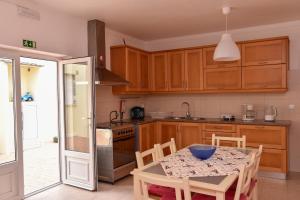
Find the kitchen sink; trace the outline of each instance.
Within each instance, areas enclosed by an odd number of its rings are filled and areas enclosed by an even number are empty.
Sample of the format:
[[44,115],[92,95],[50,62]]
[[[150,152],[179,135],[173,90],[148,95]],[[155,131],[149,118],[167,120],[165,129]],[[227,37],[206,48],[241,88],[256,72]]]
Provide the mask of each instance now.
[[188,117],[190,118],[186,117],[182,117],[174,116],[175,117],[170,117],[170,119],[179,120],[191,120],[192,121],[205,120],[205,118],[201,117]]

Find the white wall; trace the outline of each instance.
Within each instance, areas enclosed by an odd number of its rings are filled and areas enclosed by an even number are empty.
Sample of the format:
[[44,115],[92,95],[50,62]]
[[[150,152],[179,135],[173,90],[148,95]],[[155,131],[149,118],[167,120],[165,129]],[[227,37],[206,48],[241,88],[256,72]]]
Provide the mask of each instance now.
[[6,2],[0,1],[0,25],[1,29],[0,38],[0,44],[2,44],[17,47],[22,47],[22,39],[29,39],[37,42],[37,50],[67,55],[75,57],[83,56],[87,56],[87,22],[83,19],[74,17],[42,7],[37,4],[34,4],[24,0],[22,1],[11,1],[13,2],[17,2],[30,8],[40,12],[40,20],[37,20],[18,16],[17,11],[17,6]]

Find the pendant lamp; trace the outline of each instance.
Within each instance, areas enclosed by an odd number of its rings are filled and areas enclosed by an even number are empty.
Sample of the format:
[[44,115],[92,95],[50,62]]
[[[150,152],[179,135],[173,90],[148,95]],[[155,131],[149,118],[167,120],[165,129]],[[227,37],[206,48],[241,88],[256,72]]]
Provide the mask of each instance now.
[[229,34],[227,30],[228,26],[227,23],[228,19],[228,14],[230,13],[231,9],[230,7],[223,7],[222,10],[223,13],[226,17],[226,32],[223,34],[222,35],[221,39],[218,44],[214,52],[214,54],[213,59],[216,61],[232,61],[239,60],[241,56],[240,55],[240,51],[234,40],[232,39],[231,34]]

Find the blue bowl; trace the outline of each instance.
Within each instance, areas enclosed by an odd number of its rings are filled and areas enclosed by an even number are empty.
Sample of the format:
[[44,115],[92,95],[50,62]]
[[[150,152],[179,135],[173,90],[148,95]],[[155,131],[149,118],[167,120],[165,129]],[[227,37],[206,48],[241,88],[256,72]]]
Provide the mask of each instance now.
[[216,147],[212,146],[200,145],[193,145],[195,146],[190,146],[189,149],[193,156],[194,156],[202,160],[205,160],[209,158],[213,155],[216,150]]

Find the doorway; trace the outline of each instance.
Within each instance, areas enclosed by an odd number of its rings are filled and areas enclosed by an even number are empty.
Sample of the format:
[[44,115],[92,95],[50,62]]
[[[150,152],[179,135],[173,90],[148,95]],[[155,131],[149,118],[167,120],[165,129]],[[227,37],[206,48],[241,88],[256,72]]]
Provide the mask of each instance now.
[[58,89],[57,82],[58,78],[57,71],[57,62],[45,60],[20,57],[21,96],[22,113],[23,117],[23,152],[24,174],[24,192],[25,196],[29,196],[38,192],[46,189],[61,182],[60,171],[59,142],[58,109]]

